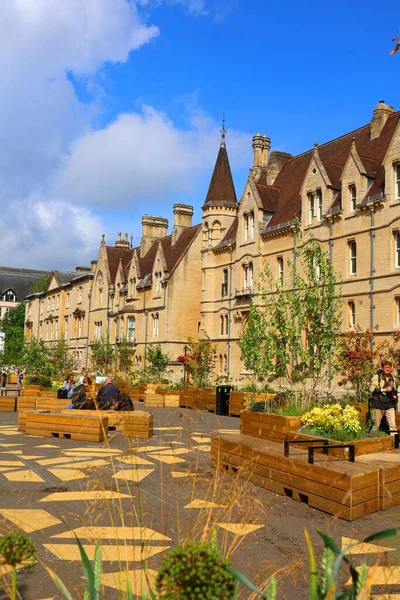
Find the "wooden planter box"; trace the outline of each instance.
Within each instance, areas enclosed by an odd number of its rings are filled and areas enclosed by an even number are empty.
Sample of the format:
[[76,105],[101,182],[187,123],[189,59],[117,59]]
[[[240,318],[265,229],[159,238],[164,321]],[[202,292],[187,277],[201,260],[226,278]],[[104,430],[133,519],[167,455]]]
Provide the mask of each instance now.
[[243,410],[247,410],[251,401],[258,402],[272,401],[275,397],[275,394],[257,394],[246,392],[239,392],[231,391],[230,395],[229,408],[229,414],[232,416],[240,416]]
[[181,389],[179,406],[185,408],[195,409],[202,410],[207,410],[209,406],[215,411],[215,388],[200,388],[186,387]]
[[[357,457],[393,449],[394,445],[394,436],[381,436],[383,437],[366,438],[358,440],[349,441],[348,443],[355,446],[355,456]],[[310,436],[302,433],[288,432],[287,435],[287,439],[293,439],[316,440],[323,439],[316,436]],[[334,456],[340,458],[348,458],[348,450],[337,448],[329,451],[329,456]],[[329,440],[329,444],[346,444],[346,442],[339,442],[335,440]],[[322,450],[318,450],[318,452],[322,452]]]
[[161,394],[163,396],[164,404],[165,407],[179,407],[180,399],[180,390],[162,390],[161,388],[157,388],[157,393]]
[[286,437],[288,432],[297,432],[301,425],[301,417],[295,416],[287,416],[269,413],[262,413],[243,410],[241,414],[240,429],[240,433],[260,438],[269,439],[276,441],[283,441]]

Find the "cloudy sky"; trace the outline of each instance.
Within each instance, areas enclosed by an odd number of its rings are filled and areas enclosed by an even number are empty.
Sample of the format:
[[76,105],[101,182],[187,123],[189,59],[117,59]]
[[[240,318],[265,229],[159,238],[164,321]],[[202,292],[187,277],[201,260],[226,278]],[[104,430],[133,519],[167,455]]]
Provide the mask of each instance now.
[[337,0],[272,3],[267,0],[0,0],[0,206],[1,212],[0,265],[67,270],[96,258],[102,232],[112,244],[118,231],[127,232],[139,243],[142,214],[166,216],[172,221],[172,204],[179,201],[195,205],[195,222],[200,222],[203,202],[218,149],[222,113],[226,115],[228,149],[239,198],[252,160],[251,137],[258,131],[271,136],[273,148],[298,153],[369,122],[375,104],[382,99],[400,109],[400,55],[388,56],[400,24],[393,19],[393,3],[368,0]]

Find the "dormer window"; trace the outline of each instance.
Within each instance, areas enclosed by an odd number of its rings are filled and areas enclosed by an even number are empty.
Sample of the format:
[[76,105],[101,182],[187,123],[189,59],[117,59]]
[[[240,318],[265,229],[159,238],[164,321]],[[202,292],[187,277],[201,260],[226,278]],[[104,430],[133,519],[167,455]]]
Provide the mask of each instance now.
[[251,239],[254,239],[254,212],[251,212],[244,215],[245,231],[245,236],[244,234],[245,241],[247,241]]
[[319,188],[316,193],[317,205],[317,219],[320,223],[322,220],[322,192]]
[[313,193],[309,193],[308,195],[309,209],[309,222],[310,226],[313,222],[313,221],[315,214],[314,209],[315,211],[315,198]]
[[350,212],[356,212],[357,197],[356,186],[354,185],[350,185],[349,188],[349,198]]
[[400,163],[397,163],[395,166],[395,198],[398,200],[400,200]]
[[16,302],[16,296],[12,289],[10,289],[6,291],[3,296],[3,301],[10,302]]

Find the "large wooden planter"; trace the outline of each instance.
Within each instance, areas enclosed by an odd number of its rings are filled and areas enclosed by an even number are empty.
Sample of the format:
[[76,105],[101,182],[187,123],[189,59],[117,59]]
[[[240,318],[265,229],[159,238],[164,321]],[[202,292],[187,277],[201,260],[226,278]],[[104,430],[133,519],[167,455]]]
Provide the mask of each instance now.
[[185,408],[205,410],[210,406],[215,408],[215,389],[211,388],[203,388],[185,387],[181,388],[179,406]]
[[247,392],[239,392],[231,391],[230,395],[229,406],[229,415],[234,416],[240,416],[243,410],[247,410],[251,402],[270,402],[275,398],[275,394],[258,394]]
[[[298,432],[301,425],[301,417],[280,415],[268,413],[260,413],[248,411],[243,411],[241,417],[241,425],[240,430],[242,434],[249,435],[253,437],[281,442],[286,439],[292,439],[317,440],[321,438],[315,436],[311,436]],[[367,454],[393,449],[394,438],[390,436],[383,437],[367,438],[348,442],[355,446],[356,456],[361,456]],[[348,450],[344,449],[334,449],[329,451],[329,455],[343,458],[348,457]],[[330,444],[347,443],[330,440]]]
[[286,437],[288,432],[297,432],[301,425],[301,417],[293,416],[287,416],[269,413],[252,412],[244,409],[241,414],[240,431],[243,434],[266,439],[270,439],[274,441],[283,441]]

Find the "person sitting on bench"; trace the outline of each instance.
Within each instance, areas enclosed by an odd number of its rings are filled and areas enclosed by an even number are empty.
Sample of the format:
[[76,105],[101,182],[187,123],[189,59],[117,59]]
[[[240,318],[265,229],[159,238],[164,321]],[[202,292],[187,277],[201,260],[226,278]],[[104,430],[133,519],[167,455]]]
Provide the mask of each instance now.
[[120,390],[113,382],[112,377],[107,377],[106,382],[99,390],[97,394],[97,405],[100,410],[113,410],[117,406],[120,396]]
[[91,385],[91,380],[88,376],[84,376],[83,383],[73,388],[71,396],[71,402],[68,408],[77,409],[87,410],[91,410],[95,408],[94,403],[92,398],[87,397],[87,393]]

